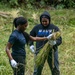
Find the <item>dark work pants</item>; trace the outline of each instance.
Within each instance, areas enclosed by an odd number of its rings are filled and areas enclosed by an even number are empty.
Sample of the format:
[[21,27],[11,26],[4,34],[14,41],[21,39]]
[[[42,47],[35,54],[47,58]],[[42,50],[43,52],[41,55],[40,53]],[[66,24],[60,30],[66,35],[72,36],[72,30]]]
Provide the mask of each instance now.
[[13,68],[14,75],[26,75],[24,74],[25,72],[25,57],[23,56],[13,56],[13,58],[18,64],[18,68]]
[[[52,75],[60,75],[59,68],[58,55],[58,50],[54,51],[54,53],[53,57],[52,55],[53,52],[52,51],[49,53],[47,60],[49,67],[51,71]],[[45,62],[44,60],[44,63],[43,63],[38,67],[37,68],[35,63],[34,70],[34,71],[33,75],[41,75],[44,64]],[[36,55],[35,58],[36,60]]]

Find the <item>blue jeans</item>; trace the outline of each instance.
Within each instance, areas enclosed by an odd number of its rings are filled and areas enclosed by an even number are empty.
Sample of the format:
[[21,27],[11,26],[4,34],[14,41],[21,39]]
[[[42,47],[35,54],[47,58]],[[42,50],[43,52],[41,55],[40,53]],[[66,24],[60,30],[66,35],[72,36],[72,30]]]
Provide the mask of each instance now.
[[[52,49],[49,53],[47,60],[49,67],[51,71],[52,75],[60,75],[59,68],[58,55],[58,50],[54,51]],[[34,71],[33,75],[41,75],[42,71],[45,61],[44,59],[44,64],[43,62],[40,66],[36,67],[36,63],[34,67]],[[35,58],[36,60],[36,55]]]

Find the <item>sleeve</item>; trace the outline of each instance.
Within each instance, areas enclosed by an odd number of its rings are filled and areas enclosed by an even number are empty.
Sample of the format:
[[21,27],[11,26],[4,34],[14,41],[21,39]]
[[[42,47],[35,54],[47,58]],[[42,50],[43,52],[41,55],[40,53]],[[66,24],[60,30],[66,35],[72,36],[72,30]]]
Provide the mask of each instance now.
[[59,46],[62,42],[62,38],[60,36],[56,41],[56,45]]
[[10,35],[8,42],[11,42],[9,43],[14,44],[16,40],[16,37],[14,35]]
[[[56,45],[59,46],[62,42],[62,37],[60,36],[56,41]],[[60,30],[57,26],[55,29],[55,32],[60,31]]]

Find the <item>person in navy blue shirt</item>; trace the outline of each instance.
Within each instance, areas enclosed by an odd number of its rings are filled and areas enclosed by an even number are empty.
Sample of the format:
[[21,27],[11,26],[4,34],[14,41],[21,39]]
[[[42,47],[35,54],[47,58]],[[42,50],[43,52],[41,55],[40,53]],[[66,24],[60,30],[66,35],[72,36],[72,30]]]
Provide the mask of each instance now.
[[[41,37],[45,37],[53,33],[54,32],[60,31],[58,27],[53,24],[51,24],[51,19],[50,14],[46,11],[42,13],[40,17],[40,24],[37,25],[33,27],[34,28],[30,31],[30,35],[36,37],[36,36]],[[48,55],[47,61],[50,69],[51,69],[51,71],[52,75],[60,75],[59,68],[58,54],[58,47],[62,42],[62,37],[57,38],[59,39],[54,40],[50,40],[49,42],[52,46],[53,44],[53,47],[50,51]],[[43,46],[46,44],[47,40],[43,40],[45,41],[36,41],[36,48],[35,50],[34,43],[32,40],[30,43],[30,49],[35,55],[34,59],[35,58],[36,60],[36,57]],[[34,71],[33,75],[41,75],[42,71],[45,61],[44,59],[44,64],[43,62],[40,66],[36,67],[36,62],[34,66]]]
[[[7,55],[9,58],[10,64],[13,70],[14,74],[15,75],[24,75],[25,73],[25,61],[26,55],[25,44],[29,44],[27,43],[31,40],[36,41],[44,40],[48,40],[49,39],[49,35],[48,37],[41,37],[43,38],[39,37],[33,37],[26,33],[25,31],[28,25],[27,19],[26,19],[23,17],[18,17],[14,19],[13,23],[15,27],[15,29],[11,34],[9,38],[8,42],[6,46],[6,51]],[[12,47],[12,53],[10,50]]]

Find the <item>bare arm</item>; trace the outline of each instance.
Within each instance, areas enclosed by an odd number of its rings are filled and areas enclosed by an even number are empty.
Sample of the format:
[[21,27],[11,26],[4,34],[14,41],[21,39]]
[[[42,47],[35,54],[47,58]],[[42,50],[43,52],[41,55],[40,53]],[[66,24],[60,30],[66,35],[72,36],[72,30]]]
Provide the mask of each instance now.
[[33,41],[39,41],[48,40],[47,37],[36,37],[30,36],[30,39]]
[[6,50],[7,56],[8,56],[11,61],[13,58],[11,54],[10,49],[12,46],[13,45],[8,42],[6,46]]

